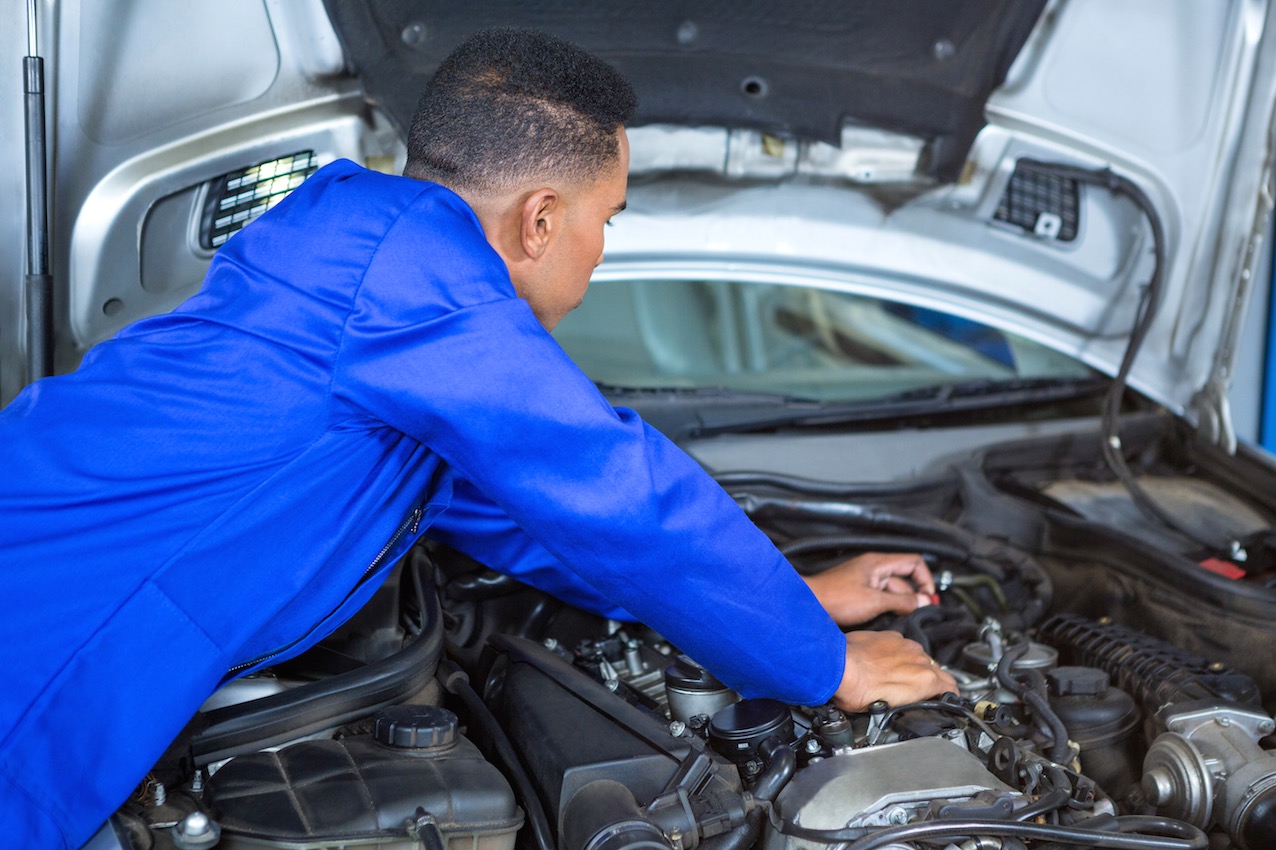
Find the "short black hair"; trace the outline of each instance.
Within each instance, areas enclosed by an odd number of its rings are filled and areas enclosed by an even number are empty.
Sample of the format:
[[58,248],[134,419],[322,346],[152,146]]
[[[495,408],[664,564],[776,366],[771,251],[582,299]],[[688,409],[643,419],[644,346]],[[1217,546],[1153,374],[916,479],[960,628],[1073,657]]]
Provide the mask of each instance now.
[[598,177],[619,155],[617,130],[632,117],[637,102],[631,85],[610,65],[578,47],[546,33],[526,29],[502,28],[481,31],[464,41],[441,64],[421,98],[409,132],[406,175],[445,184],[455,190],[501,191],[528,179],[551,177],[586,180]]

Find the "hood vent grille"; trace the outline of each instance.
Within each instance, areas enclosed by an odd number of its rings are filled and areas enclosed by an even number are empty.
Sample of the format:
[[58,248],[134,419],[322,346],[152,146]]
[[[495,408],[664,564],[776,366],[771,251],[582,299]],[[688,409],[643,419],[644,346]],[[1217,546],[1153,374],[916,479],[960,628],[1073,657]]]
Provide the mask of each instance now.
[[1076,238],[1079,224],[1079,190],[1077,182],[1018,164],[997,207],[994,219],[1034,234],[1039,237],[1064,242],[1071,242]]
[[283,157],[259,163],[249,167],[225,174],[209,182],[202,213],[199,237],[200,246],[206,250],[215,250],[234,234],[276,204],[319,168],[315,151],[301,151]]

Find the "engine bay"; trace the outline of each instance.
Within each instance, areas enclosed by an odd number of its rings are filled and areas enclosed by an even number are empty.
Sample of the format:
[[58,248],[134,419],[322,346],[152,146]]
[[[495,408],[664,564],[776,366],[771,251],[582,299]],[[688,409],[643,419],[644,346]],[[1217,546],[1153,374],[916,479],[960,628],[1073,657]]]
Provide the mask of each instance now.
[[229,684],[194,722],[114,819],[115,847],[455,847],[583,850],[797,848],[1015,850],[1039,847],[1199,848],[1276,846],[1276,681],[1260,650],[1270,644],[1274,593],[1268,542],[1274,481],[1237,478],[1234,459],[1193,443],[1171,421],[1153,416],[1134,420],[1122,433],[1142,485],[1177,519],[1174,529],[1138,514],[1100,459],[1092,434],[995,445],[939,476],[896,484],[845,485],[750,472],[718,474],[719,482],[800,571],[814,574],[862,551],[920,552],[936,578],[940,601],[905,616],[883,615],[864,627],[895,630],[919,643],[958,680],[960,693],[904,705],[874,704],[861,714],[740,697],[650,629],[581,612],[440,546],[419,546],[366,609],[316,649],[279,667]]

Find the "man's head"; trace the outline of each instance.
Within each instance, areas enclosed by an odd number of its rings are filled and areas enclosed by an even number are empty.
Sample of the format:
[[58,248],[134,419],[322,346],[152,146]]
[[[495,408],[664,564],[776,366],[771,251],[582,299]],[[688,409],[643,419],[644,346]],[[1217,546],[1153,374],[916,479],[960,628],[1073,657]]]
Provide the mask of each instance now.
[[546,34],[525,30],[499,29],[480,32],[463,43],[443,62],[422,97],[409,134],[407,176],[441,183],[461,195],[477,213],[488,239],[506,263],[518,294],[527,300],[540,321],[551,329],[583,296],[591,273],[602,257],[602,228],[609,218],[624,207],[629,147],[623,126],[636,108],[632,87],[612,67],[575,46]]

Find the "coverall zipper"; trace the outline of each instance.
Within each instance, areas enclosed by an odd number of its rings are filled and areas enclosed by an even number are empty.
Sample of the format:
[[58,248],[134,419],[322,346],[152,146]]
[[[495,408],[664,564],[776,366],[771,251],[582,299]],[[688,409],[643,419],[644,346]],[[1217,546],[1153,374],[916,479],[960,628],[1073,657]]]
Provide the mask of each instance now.
[[318,620],[314,626],[296,639],[283,646],[248,661],[236,664],[227,671],[220,684],[224,684],[232,679],[240,672],[266,662],[283,654],[308,638],[316,628],[344,605],[361,587],[373,575],[380,569],[388,555],[406,534],[416,534],[424,514],[424,502],[417,504],[403,520],[363,573],[361,577],[341,601],[323,617]]

